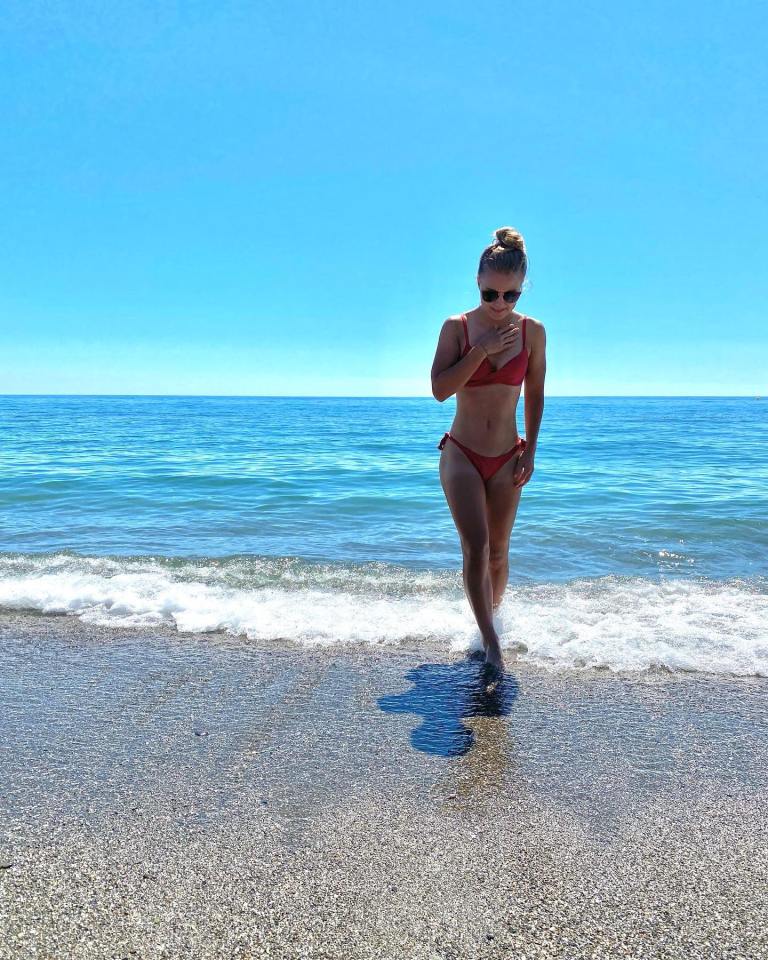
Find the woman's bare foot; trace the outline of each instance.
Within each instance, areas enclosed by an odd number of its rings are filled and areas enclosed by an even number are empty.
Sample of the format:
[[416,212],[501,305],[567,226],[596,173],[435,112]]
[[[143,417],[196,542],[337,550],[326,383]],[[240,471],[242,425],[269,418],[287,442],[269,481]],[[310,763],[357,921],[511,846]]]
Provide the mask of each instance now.
[[485,662],[486,666],[494,668],[500,672],[504,671],[504,662],[498,637],[492,637],[487,640],[483,637],[483,642],[485,650]]

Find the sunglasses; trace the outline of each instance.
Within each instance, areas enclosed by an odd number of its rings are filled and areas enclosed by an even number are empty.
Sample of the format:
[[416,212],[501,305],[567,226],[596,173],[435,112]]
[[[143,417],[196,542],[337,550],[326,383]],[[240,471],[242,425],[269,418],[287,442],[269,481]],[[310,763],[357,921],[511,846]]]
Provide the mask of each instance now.
[[[486,302],[494,302],[500,295],[499,291],[489,288],[481,290],[482,299]],[[508,303],[513,303],[517,301],[523,292],[519,290],[510,290],[503,293],[503,300]]]

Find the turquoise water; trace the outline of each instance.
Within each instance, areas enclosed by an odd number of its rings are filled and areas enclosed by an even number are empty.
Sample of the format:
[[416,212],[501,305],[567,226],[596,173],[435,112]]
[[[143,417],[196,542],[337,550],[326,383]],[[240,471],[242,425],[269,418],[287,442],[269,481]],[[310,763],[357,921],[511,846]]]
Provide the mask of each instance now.
[[[437,442],[451,423],[455,400],[440,404],[428,398],[5,397],[0,399],[0,607],[69,613],[94,622],[141,626],[170,621],[180,629],[225,630],[251,637],[291,637],[307,643],[362,642],[385,644],[420,638],[460,648],[480,643],[461,585],[458,538],[439,483]],[[510,548],[510,588],[499,618],[508,644],[519,644],[526,626],[524,657],[550,664],[764,673],[768,664],[766,555],[768,543],[768,400],[751,398],[547,398],[533,477],[524,489]],[[525,435],[521,404],[518,427]]]

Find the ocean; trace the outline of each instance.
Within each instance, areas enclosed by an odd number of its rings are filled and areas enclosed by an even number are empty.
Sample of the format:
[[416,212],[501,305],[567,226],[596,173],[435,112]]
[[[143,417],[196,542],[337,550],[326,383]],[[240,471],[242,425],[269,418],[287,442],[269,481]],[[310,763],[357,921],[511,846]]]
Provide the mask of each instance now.
[[[0,396],[0,610],[77,617],[84,623],[144,629],[168,624],[179,632],[206,632],[319,646],[355,643],[383,649],[418,641],[456,651],[480,649],[480,637],[463,590],[458,537],[439,483],[437,442],[452,422],[455,400],[440,404],[430,398],[325,398],[94,396]],[[723,675],[768,676],[768,398],[580,398],[547,397],[532,478],[523,491],[510,546],[510,582],[497,621],[503,647],[517,649],[520,659],[552,670],[687,671]],[[521,398],[517,427],[525,435]]]

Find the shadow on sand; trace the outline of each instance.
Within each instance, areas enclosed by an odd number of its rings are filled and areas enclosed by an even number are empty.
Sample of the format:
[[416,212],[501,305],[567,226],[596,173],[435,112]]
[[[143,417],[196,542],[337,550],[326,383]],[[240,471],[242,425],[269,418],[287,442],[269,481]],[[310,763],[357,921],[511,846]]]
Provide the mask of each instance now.
[[500,717],[509,715],[519,688],[516,680],[506,672],[502,675],[486,668],[483,655],[476,653],[457,663],[424,664],[409,671],[404,677],[413,684],[413,688],[402,693],[383,696],[376,701],[382,711],[390,713],[412,713],[422,718],[422,723],[413,729],[410,736],[412,747],[422,752],[449,758],[463,755],[472,748],[476,736],[463,721],[477,717]]

